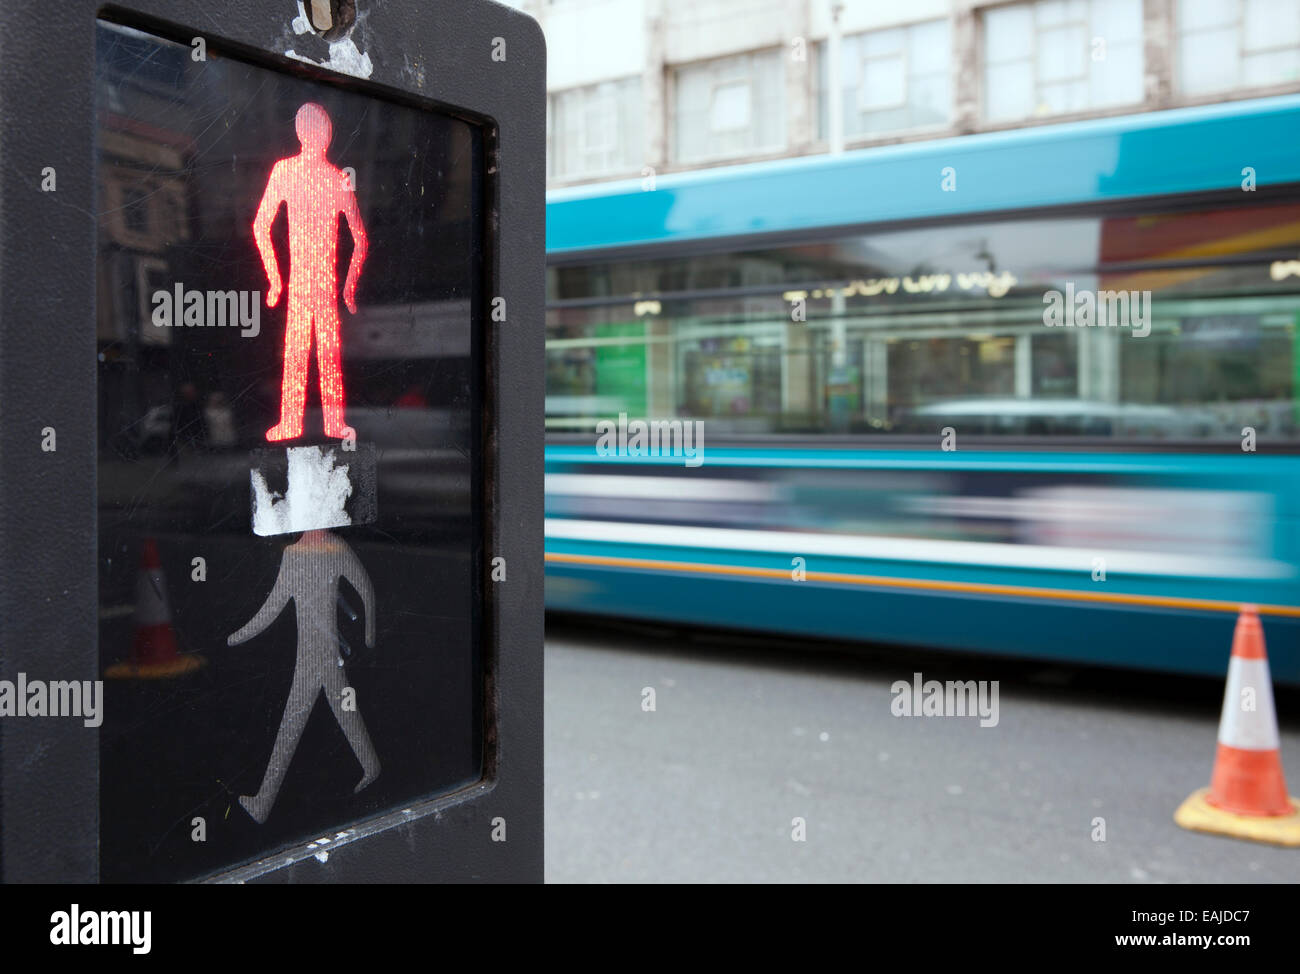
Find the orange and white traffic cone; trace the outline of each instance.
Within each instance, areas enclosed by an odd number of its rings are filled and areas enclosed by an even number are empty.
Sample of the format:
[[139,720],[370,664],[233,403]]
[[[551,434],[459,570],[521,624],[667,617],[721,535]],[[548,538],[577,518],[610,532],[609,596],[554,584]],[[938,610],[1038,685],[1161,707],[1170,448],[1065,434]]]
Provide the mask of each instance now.
[[177,647],[158,549],[153,538],[146,538],[143,545],[136,592],[134,620],[135,626],[130,659],[112,665],[105,671],[108,678],[162,678],[180,675],[198,668],[204,664],[203,658],[194,654],[181,655]]
[[1175,822],[1185,828],[1282,845],[1300,846],[1300,802],[1288,796],[1280,756],[1280,744],[1270,675],[1261,623],[1255,606],[1243,606],[1236,625],[1220,723],[1216,757],[1210,787],[1194,792],[1175,813]]

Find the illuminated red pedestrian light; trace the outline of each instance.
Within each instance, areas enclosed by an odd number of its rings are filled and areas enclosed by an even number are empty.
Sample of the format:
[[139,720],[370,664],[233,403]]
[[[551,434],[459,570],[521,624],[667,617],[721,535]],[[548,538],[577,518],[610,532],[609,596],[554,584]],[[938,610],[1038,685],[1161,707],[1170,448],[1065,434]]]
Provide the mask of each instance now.
[[294,439],[303,434],[307,374],[313,333],[315,337],[325,435],[338,438],[355,437],[355,431],[344,422],[345,396],[341,371],[340,324],[336,267],[340,213],[346,220],[354,245],[342,298],[350,312],[356,314],[356,288],[369,244],[348,176],[325,157],[333,133],[330,118],[322,105],[307,102],[298,109],[294,125],[302,148],[298,155],[279,160],[273,167],[253,223],[255,239],[269,283],[266,301],[268,308],[277,304],[284,284],[269,231],[282,203],[287,206],[290,260],[280,420],[265,436],[270,442]]

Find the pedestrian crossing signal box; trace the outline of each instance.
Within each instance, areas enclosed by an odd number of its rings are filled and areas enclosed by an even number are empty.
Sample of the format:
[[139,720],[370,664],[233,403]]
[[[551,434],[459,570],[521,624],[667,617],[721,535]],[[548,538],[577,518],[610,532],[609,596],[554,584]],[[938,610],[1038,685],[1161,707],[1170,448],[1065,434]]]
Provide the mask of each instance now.
[[541,467],[545,46],[534,20],[485,0],[436,5],[409,0],[210,4],[199,0],[70,1],[54,6],[23,0],[9,7],[0,52],[5,97],[0,335],[4,651],[0,651],[0,873],[5,881],[524,881],[541,879]]

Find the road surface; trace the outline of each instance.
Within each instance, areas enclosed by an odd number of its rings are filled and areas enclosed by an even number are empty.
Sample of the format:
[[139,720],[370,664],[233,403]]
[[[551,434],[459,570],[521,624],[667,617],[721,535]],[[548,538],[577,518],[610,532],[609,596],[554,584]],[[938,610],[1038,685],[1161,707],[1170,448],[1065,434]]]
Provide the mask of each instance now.
[[[1192,790],[1209,783],[1223,685],[1208,681],[1006,662],[897,649],[845,656],[736,638],[581,627],[551,621],[546,648],[546,877],[551,882],[1262,882],[1300,879],[1300,852],[1187,832],[1172,823],[1173,811]],[[999,680],[998,725],[983,727],[977,717],[895,717],[891,685],[919,671],[925,680]],[[1294,795],[1300,782],[1300,727],[1283,719],[1282,752]],[[1297,713],[1296,694],[1279,693],[1280,716]]]

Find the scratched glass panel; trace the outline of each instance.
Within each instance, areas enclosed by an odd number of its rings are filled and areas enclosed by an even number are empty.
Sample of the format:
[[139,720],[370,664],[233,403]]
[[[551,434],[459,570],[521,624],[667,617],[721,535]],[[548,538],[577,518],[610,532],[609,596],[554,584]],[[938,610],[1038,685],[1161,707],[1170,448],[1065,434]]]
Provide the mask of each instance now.
[[97,327],[100,659],[106,686],[101,734],[101,877],[108,881],[184,880],[274,854],[329,854],[357,823],[466,786],[481,778],[483,739],[481,432],[482,136],[476,124],[228,58],[210,48],[197,60],[189,46],[102,21],[97,27],[98,203]]

